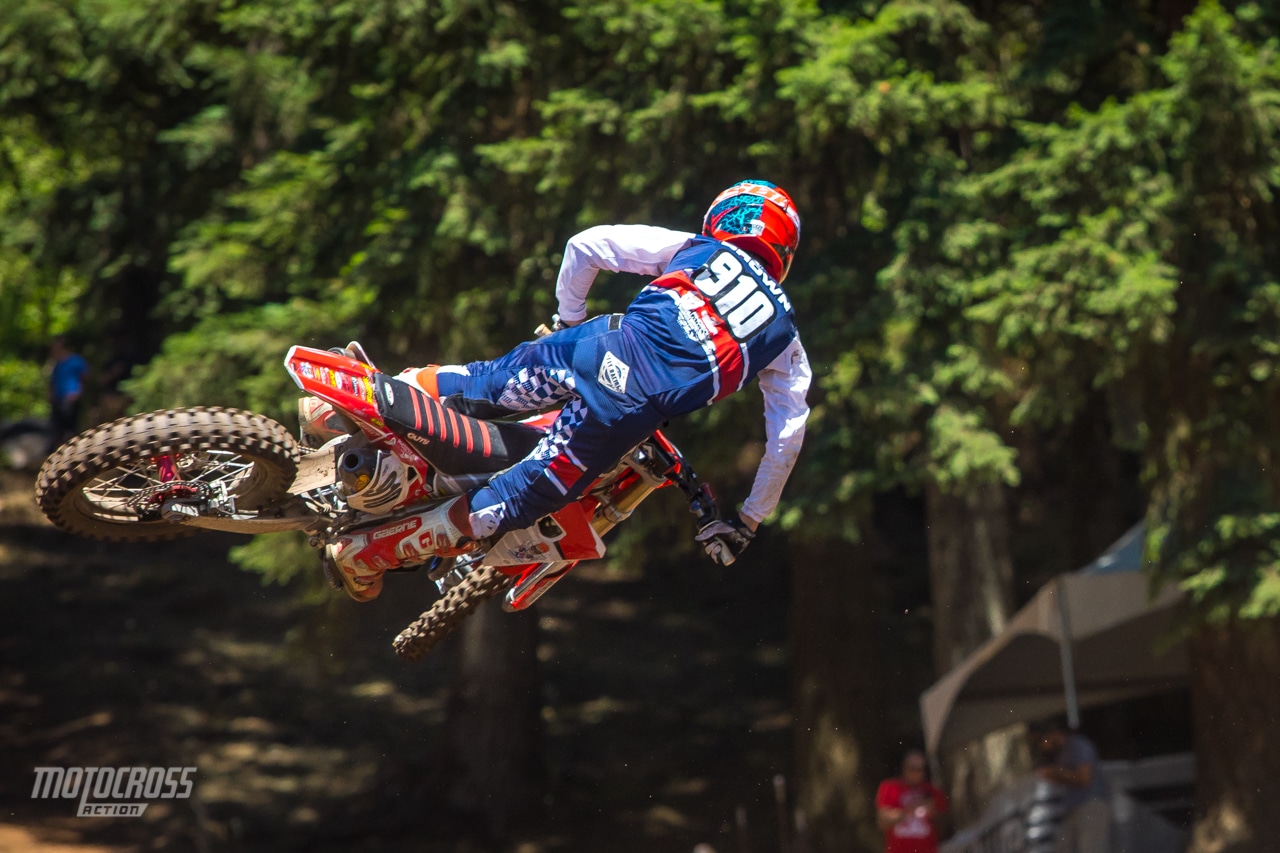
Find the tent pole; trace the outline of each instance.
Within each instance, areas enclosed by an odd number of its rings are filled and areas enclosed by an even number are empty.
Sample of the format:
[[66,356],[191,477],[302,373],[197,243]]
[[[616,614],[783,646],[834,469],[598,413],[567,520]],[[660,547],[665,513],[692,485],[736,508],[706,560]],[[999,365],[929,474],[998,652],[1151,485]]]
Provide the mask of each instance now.
[[1062,630],[1059,644],[1060,658],[1065,696],[1068,727],[1072,730],[1077,730],[1080,724],[1079,707],[1073,656],[1071,627],[1066,597],[1065,583],[1060,581],[1054,592],[1057,603]]

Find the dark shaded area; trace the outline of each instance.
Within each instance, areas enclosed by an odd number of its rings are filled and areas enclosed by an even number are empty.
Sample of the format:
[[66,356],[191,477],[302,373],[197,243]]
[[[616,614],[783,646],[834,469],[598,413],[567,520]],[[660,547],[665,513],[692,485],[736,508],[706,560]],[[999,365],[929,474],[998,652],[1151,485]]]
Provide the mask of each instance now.
[[[690,849],[701,840],[731,850],[733,813],[742,804],[759,849],[777,836],[771,780],[791,759],[785,659],[786,578],[783,567],[762,561],[743,573],[709,566],[653,565],[644,574],[584,565],[539,603],[545,749],[551,774],[543,811],[502,840],[478,835],[466,815],[449,811],[449,780],[438,770],[450,667],[449,642],[419,666],[403,664],[391,654],[390,639],[433,597],[425,576],[394,576],[381,600],[364,607],[336,597],[316,607],[301,604],[298,587],[268,587],[226,562],[225,550],[240,539],[216,535],[157,545],[113,546],[73,539],[40,522],[30,504],[30,478],[4,473],[0,517],[0,744],[7,758],[0,780],[0,829],[20,827],[40,841],[120,846],[124,849],[538,851]],[[152,803],[143,819],[75,818],[76,800],[31,800],[34,766],[197,766],[196,797]]]

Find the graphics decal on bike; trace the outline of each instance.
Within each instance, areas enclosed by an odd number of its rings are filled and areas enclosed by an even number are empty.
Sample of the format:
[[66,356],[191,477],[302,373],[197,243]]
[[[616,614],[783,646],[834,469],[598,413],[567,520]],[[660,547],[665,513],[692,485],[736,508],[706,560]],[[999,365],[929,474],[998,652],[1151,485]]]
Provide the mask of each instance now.
[[376,465],[367,483],[357,491],[347,497],[348,504],[357,509],[373,513],[383,513],[402,503],[408,495],[410,484],[407,467],[394,453],[378,452]]
[[591,525],[590,519],[579,503],[571,503],[532,527],[507,533],[493,546],[484,560],[485,565],[496,566],[519,565],[529,563],[595,559],[604,556],[606,546]]

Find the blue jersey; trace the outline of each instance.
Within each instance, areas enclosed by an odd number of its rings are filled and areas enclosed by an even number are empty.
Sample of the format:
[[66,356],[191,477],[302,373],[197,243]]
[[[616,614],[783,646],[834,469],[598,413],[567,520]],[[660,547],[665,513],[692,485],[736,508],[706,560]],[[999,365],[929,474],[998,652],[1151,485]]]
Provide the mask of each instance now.
[[628,307],[621,324],[639,384],[672,416],[703,407],[737,391],[777,358],[797,337],[794,313],[787,295],[755,257],[733,245],[702,236],[694,238],[672,258],[664,273],[643,289]]
[[519,346],[498,359],[437,370],[435,390],[442,396],[486,401],[512,411],[539,410],[558,403],[563,407],[551,431],[525,459],[498,475],[471,496],[472,520],[483,517],[499,533],[528,526],[578,496],[603,472],[667,419],[706,406],[738,390],[758,375],[765,400],[767,449],[743,512],[760,521],[771,512],[798,453],[808,412],[804,399],[811,375],[797,332],[790,300],[755,257],[728,243],[650,226],[597,226],[570,239],[556,289],[564,316],[574,322],[586,316],[585,298],[598,269],[657,276],[634,299],[625,314],[600,316]]
[[80,394],[83,390],[83,379],[88,370],[88,365],[80,355],[73,353],[56,362],[53,367],[50,379],[51,396],[56,401],[62,401]]

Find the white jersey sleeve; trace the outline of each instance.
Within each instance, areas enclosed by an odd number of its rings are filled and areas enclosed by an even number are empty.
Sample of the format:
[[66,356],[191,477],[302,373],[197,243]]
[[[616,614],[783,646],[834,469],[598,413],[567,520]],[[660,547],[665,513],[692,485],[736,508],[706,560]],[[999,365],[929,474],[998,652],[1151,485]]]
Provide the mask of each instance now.
[[750,495],[741,508],[741,515],[758,524],[775,509],[802,446],[809,409],[806,400],[812,377],[811,368],[798,336],[777,358],[758,374],[759,384],[764,397],[767,441],[765,452],[758,468]]
[[693,239],[694,235],[655,226],[637,225],[603,225],[590,228],[570,238],[566,246],[556,285],[559,315],[564,321],[575,322],[586,318],[586,298],[598,271],[605,270],[655,276],[660,275],[677,252]]

